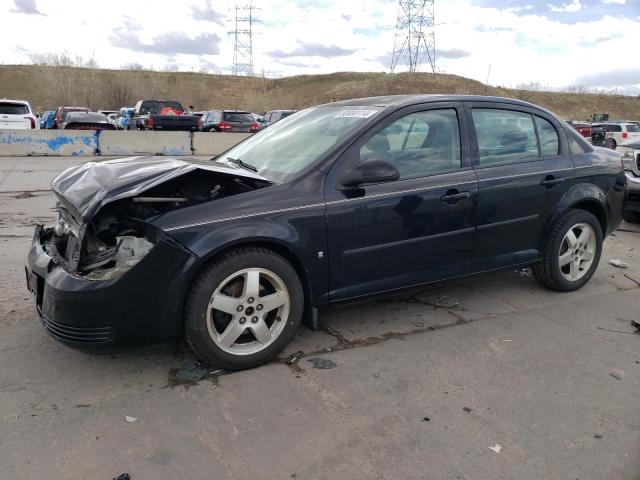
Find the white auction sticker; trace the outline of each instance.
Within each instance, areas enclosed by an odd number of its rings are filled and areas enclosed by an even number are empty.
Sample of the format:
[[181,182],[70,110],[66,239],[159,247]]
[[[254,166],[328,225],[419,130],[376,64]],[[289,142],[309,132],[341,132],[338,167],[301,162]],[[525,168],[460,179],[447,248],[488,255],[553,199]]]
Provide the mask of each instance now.
[[379,112],[376,110],[367,110],[363,109],[357,110],[344,110],[335,115],[335,118],[367,118]]

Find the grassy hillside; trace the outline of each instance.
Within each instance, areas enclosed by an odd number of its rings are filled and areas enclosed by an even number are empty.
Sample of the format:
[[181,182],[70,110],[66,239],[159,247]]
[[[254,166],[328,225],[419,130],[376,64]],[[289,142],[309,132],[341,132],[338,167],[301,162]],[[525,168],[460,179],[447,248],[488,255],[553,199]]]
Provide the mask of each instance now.
[[504,96],[522,99],[541,105],[569,119],[585,119],[595,112],[609,112],[613,118],[640,118],[640,97],[569,93],[536,92],[487,87],[476,81],[453,75],[421,73],[412,74],[408,73],[391,74],[381,73],[339,73],[324,75],[307,75],[276,79],[252,78],[180,72],[129,71],[20,65],[16,66],[0,66],[0,97],[27,99],[39,112],[61,105],[87,105],[94,109],[113,109],[132,104],[143,98],[158,98],[177,99],[186,106],[194,105],[196,109],[231,108],[247,109],[257,112],[278,108],[300,108],[326,102],[358,97],[391,94],[422,93],[480,94]]

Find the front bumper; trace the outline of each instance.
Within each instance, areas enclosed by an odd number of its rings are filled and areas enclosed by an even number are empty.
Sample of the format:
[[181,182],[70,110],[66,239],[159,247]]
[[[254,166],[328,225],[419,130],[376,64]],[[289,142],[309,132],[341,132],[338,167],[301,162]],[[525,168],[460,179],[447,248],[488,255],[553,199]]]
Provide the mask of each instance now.
[[640,176],[635,175],[635,173],[626,170],[627,195],[626,193],[624,209],[627,212],[633,212],[640,213]]
[[43,226],[36,226],[25,269],[28,289],[35,295],[36,307],[46,331],[57,340],[72,347],[90,350],[107,350],[171,338],[178,335],[185,284],[185,276],[194,259],[191,253],[175,244],[162,240],[134,267],[119,277],[104,281],[93,281],[68,272],[54,262],[43,247]]

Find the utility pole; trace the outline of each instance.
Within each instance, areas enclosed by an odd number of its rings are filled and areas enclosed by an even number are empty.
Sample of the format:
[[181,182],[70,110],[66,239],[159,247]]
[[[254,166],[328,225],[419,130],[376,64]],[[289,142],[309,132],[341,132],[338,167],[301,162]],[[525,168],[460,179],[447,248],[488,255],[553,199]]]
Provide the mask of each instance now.
[[252,27],[255,20],[253,13],[255,7],[251,4],[236,4],[235,11],[235,30],[231,32],[234,36],[234,49],[232,74],[237,75],[254,76],[253,55],[253,34]]
[[406,65],[409,72],[416,72],[423,64],[427,63],[432,72],[436,73],[435,27],[434,14],[435,0],[399,0],[398,12],[391,65],[391,73],[400,65]]

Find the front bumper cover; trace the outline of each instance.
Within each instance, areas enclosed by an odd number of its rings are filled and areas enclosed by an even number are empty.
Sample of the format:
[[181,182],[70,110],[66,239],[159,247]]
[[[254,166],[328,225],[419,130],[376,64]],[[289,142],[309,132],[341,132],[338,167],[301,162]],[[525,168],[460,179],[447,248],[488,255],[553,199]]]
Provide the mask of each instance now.
[[166,239],[159,241],[154,247],[139,263],[119,277],[103,281],[92,281],[64,270],[52,260],[43,247],[43,226],[36,227],[25,268],[28,288],[35,295],[36,307],[46,331],[56,339],[70,346],[82,349],[110,349],[167,339],[178,335],[187,273],[195,258],[189,251]]

